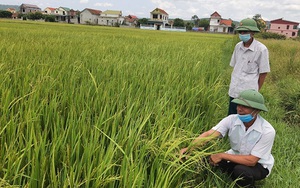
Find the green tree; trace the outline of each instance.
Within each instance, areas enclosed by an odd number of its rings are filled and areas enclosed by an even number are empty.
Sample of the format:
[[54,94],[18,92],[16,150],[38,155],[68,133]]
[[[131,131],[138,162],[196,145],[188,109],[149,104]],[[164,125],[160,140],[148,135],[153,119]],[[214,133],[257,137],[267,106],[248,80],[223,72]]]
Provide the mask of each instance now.
[[55,16],[53,15],[47,15],[43,18],[45,18],[45,22],[55,22]]
[[207,19],[201,19],[199,22],[199,27],[204,27],[204,30],[207,31],[209,26],[209,20]]
[[8,11],[1,11],[0,9],[0,18],[11,18],[12,17],[12,13]]
[[146,18],[141,18],[143,19],[138,19],[137,24],[137,26],[140,26],[142,24],[147,24],[148,23],[148,19]]
[[264,20],[262,19],[261,14],[255,14],[253,17],[254,20],[256,21],[258,29],[263,32],[263,30],[264,32],[266,28],[266,24]]
[[44,17],[44,15],[40,12],[36,12],[34,13],[28,13],[27,15],[27,19],[36,20],[43,19]]
[[184,20],[183,20],[179,18],[175,18],[174,21],[174,22],[173,26],[176,27],[185,27],[185,25]]
[[188,22],[185,24],[186,30],[192,30],[192,29],[194,25],[194,23],[190,22]]
[[199,23],[199,17],[197,15],[193,15],[195,16],[192,16],[191,20],[193,21],[195,27],[198,27]]

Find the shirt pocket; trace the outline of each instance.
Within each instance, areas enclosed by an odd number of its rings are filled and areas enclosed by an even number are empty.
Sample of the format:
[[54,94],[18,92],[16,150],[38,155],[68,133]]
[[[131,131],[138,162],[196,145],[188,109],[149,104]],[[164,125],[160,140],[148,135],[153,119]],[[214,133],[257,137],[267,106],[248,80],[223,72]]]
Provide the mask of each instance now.
[[256,62],[252,61],[249,60],[243,67],[242,69],[243,71],[244,72],[249,74],[258,73],[258,66]]
[[247,142],[247,147],[249,151],[250,153],[252,149],[257,143],[260,139],[261,137],[261,133],[259,132],[253,131],[248,135]]

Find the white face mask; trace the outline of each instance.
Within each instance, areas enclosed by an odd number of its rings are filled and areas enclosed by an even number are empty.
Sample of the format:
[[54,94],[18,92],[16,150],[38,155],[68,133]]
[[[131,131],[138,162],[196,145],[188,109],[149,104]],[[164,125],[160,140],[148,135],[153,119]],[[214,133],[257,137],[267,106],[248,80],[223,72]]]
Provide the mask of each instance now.
[[244,42],[244,43],[248,42],[251,38],[251,35],[249,34],[239,34],[239,36],[240,40]]

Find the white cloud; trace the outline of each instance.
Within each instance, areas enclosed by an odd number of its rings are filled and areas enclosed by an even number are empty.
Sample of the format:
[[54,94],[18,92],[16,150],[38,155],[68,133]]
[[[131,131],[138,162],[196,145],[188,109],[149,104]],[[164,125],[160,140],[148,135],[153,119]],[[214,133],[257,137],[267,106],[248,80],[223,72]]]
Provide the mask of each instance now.
[[111,7],[114,5],[110,3],[97,3],[93,5],[96,5],[94,6],[107,7]]
[[190,7],[189,9],[188,7],[188,12],[190,12],[194,14],[197,14],[199,11],[199,9],[194,7]]
[[89,0],[80,0],[80,4],[85,4],[89,2]]

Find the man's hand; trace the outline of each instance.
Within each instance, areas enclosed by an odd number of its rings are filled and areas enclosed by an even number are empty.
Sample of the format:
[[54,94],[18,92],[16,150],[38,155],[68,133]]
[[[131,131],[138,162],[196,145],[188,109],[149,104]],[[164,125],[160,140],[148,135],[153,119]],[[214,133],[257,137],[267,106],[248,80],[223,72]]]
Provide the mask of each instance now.
[[186,152],[188,148],[184,148],[180,150],[180,156],[182,156],[185,152],[186,154]]
[[188,148],[182,148],[179,153],[179,159],[183,162],[187,160],[189,155],[188,150],[190,149]]
[[216,154],[212,154],[210,157],[210,164],[214,166],[218,166],[218,164],[222,159],[222,153],[218,153]]
[[[188,151],[188,148],[184,148],[180,150],[180,156],[179,157],[180,157],[180,159],[183,163],[187,159],[187,151]],[[185,156],[184,155],[185,155]],[[184,156],[184,157],[183,157]]]

